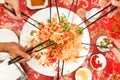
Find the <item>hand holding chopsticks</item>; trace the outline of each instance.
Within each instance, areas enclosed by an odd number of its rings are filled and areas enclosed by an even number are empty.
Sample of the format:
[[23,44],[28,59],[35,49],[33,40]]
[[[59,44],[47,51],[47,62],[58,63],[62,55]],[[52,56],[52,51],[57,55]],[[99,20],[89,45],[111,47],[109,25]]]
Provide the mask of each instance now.
[[[32,18],[26,14],[22,12],[21,13],[22,15],[27,17],[32,20],[38,24],[40,24],[38,21]],[[3,8],[8,11],[14,15],[16,15],[15,11],[12,10],[3,5]],[[40,28],[36,26],[36,25],[25,19],[23,20],[29,23],[29,24],[40,30]]]
[[[26,51],[26,53],[31,54],[33,50],[36,49],[36,50],[33,52],[37,52],[44,49],[49,47],[55,44],[54,42],[49,39],[45,41],[41,43],[40,43],[37,45],[33,47]],[[8,62],[9,65],[18,61],[24,58],[22,56],[18,56],[12,59]],[[46,44],[46,45],[39,49],[37,49],[36,48],[39,46],[44,45],[42,44]]]
[[4,10],[6,14],[7,14],[12,18],[17,20],[22,19],[20,8],[20,4],[19,0],[14,1],[12,0],[5,0],[5,2],[4,6],[11,10],[14,10],[16,15],[13,14],[7,10],[6,9]]

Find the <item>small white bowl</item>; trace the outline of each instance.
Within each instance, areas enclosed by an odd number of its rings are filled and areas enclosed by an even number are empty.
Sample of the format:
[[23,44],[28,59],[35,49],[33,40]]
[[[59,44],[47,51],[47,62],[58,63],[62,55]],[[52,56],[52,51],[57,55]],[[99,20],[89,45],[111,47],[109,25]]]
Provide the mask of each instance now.
[[106,64],[106,59],[103,54],[95,54],[93,55],[92,55],[90,59],[90,63],[91,67],[95,70],[101,70],[105,68]]
[[76,71],[75,78],[77,80],[92,80],[92,75],[91,71],[87,68],[80,68]]
[[45,0],[44,4],[42,5],[36,6],[32,6],[31,1],[32,0],[27,0],[27,7],[31,9],[36,9],[45,8],[48,4],[48,0]]
[[[101,36],[97,39],[96,44],[97,45],[98,45],[102,46],[100,45],[105,46],[109,48],[97,47],[101,52],[105,52],[110,51],[109,47],[113,46],[112,45],[110,41],[107,37],[108,36]],[[107,39],[108,40],[110,44],[108,46],[104,39]]]
[[[19,42],[18,39],[17,35],[11,30],[7,29],[0,29],[0,42],[14,42],[18,43]],[[7,52],[6,52],[0,52],[0,60],[4,60],[11,57],[10,56]]]

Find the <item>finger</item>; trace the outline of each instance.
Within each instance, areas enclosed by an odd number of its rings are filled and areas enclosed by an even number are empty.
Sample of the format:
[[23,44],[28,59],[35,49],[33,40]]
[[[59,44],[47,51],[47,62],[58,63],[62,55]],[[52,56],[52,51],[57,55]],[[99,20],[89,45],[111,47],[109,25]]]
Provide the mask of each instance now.
[[9,53],[13,59],[14,58],[18,55],[10,53]]
[[118,60],[119,62],[120,60],[120,51],[114,47],[110,49],[114,54]]
[[111,3],[115,6],[120,7],[120,1],[118,0],[112,0],[112,2]]
[[113,38],[109,38],[117,48],[120,48],[120,44],[118,40]]
[[20,53],[20,57],[21,55],[24,59],[29,60],[30,60],[31,56],[30,55],[26,53],[21,51]]
[[17,62],[21,63],[29,60],[26,59],[21,59],[21,60]]
[[111,18],[117,13],[117,10],[114,11],[108,14],[108,17]]
[[12,13],[7,10],[4,10],[4,12],[12,18],[16,20],[18,20],[18,18]]
[[21,18],[21,12],[19,3],[17,3],[13,5],[12,6],[18,18]]

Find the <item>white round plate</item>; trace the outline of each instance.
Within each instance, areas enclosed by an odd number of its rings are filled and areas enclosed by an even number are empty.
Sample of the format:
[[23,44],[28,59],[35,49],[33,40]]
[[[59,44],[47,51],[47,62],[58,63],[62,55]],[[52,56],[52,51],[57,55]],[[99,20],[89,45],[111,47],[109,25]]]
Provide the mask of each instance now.
[[[57,68],[56,64],[57,66],[57,62],[53,65],[52,66],[44,67],[40,64],[39,63],[36,59],[32,58],[31,60],[27,62],[29,66],[35,70],[36,71],[42,74],[50,76],[55,76],[57,72],[55,69],[56,66]],[[23,28],[21,33],[20,40],[20,44],[24,46],[28,45],[29,47],[28,41],[30,38],[30,34],[31,30],[39,30],[37,29],[33,26],[28,23],[26,23]],[[63,75],[66,74],[70,73],[77,69],[82,64],[86,58],[85,56],[84,58],[80,58],[79,57],[78,62],[70,63],[72,62],[67,63],[65,62],[64,68]],[[43,22],[47,23],[47,21],[50,17],[50,8],[46,8],[46,9],[41,10],[37,12],[34,15],[30,16],[40,22],[41,22],[45,21]],[[71,22],[73,18],[73,23],[78,24],[82,22],[82,18],[81,20],[80,17],[72,12],[70,12],[69,20],[67,21]],[[86,29],[83,31],[83,35],[82,42],[90,43],[90,39],[88,29]],[[59,10],[59,14],[60,16],[64,14],[67,16],[69,12],[69,10],[62,8],[59,7],[58,10]],[[87,45],[84,46],[88,49],[86,50],[87,49],[83,49],[79,52],[82,53],[79,55],[87,55],[89,50],[89,46]],[[51,14],[52,18],[56,12],[57,13],[56,7],[52,7],[51,9],[52,11],[52,16]],[[28,21],[34,24],[35,22],[29,19]],[[86,27],[86,25],[84,24],[81,25],[82,27]],[[73,13],[74,15],[74,20],[73,17]]]
[[[106,59],[103,54],[95,54],[91,56],[90,60],[90,64],[94,70],[101,70],[105,68],[106,64]],[[95,66],[96,66],[96,67],[95,68]]]
[[[101,41],[102,42],[105,44],[107,43],[103,40],[106,38],[107,40],[107,36],[101,36],[97,39],[96,44],[97,45],[101,45]],[[109,48],[103,48],[97,47],[101,52],[105,52],[110,51]],[[112,44],[110,44],[106,47],[108,47],[112,46]]]
[[[16,34],[11,30],[7,29],[0,29],[0,42],[14,42],[18,43],[18,38]],[[0,60],[5,60],[5,59],[10,57],[8,53],[4,52],[0,52]]]
[[92,75],[91,71],[87,68],[80,68],[76,71],[75,76],[75,80],[92,80]]

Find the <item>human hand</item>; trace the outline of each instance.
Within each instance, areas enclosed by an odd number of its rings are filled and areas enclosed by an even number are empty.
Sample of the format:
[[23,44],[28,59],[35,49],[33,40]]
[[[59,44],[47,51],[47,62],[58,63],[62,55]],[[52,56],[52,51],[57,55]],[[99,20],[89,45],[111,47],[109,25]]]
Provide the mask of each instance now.
[[115,7],[119,7],[107,16],[110,17],[111,17],[119,12],[120,12],[120,0],[111,0],[110,3]]
[[117,9],[108,14],[109,19],[110,18],[117,13],[120,12],[120,0],[99,0],[99,5],[103,8],[107,5],[112,4],[112,7],[108,8],[110,9],[114,7],[119,7]]
[[14,19],[18,20],[21,19],[22,19],[20,8],[20,6],[19,2],[20,4],[19,0],[5,0],[5,2],[4,6],[5,6],[11,10],[15,11],[15,15],[9,11],[5,9],[4,10],[5,13]]
[[5,43],[5,47],[6,45],[5,49],[7,49],[4,51],[6,51],[13,57],[15,57],[19,55],[23,57],[23,59],[18,62],[23,62],[28,60],[32,57],[26,53],[25,54],[25,49],[21,46],[18,44],[14,42],[7,42],[9,43]]
[[110,36],[109,40],[110,39],[113,44],[113,45],[110,49],[114,54],[119,62],[120,62],[120,39],[111,38]]

